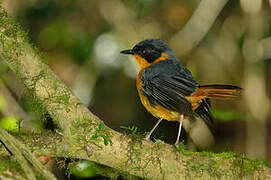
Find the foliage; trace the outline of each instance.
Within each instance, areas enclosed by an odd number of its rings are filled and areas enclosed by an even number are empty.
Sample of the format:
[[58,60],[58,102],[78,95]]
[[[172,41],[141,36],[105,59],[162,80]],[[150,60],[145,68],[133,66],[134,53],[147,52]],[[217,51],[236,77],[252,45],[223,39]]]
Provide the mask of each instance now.
[[99,137],[103,138],[104,145],[106,145],[106,146],[110,143],[112,146],[112,142],[109,136],[105,134],[104,135],[105,126],[103,122],[102,122],[98,125],[98,129],[97,130],[91,138],[93,140],[95,140],[99,138]]
[[70,174],[75,176],[76,177],[81,179],[84,178],[89,178],[97,176],[97,167],[96,163],[90,161],[84,160],[80,160],[82,161],[76,162],[76,164],[73,164],[70,171]]

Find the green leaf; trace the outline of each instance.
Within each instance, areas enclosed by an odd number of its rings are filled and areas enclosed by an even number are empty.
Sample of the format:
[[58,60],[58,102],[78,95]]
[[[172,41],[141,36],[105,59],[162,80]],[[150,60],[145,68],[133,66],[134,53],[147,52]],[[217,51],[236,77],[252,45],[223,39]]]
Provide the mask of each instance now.
[[105,139],[104,137],[104,143],[106,147],[108,144],[108,139]]
[[133,130],[132,133],[135,134],[136,134],[138,128],[133,126]]
[[120,126],[121,130],[122,129],[128,130],[129,128],[125,126]]
[[97,135],[93,135],[91,138],[93,140],[95,140],[99,137]]
[[90,161],[82,160],[79,162],[78,162],[76,166],[72,167],[70,171],[72,175],[76,176],[76,177],[81,179],[82,178],[89,178],[97,176],[97,172],[99,168],[99,166],[95,163]]
[[104,144],[107,146],[109,141],[111,141],[107,135],[102,134],[101,136],[104,140]]
[[0,119],[0,127],[10,132],[18,132],[19,128],[19,120],[17,118],[13,117],[2,117],[4,118]]
[[101,134],[101,137],[105,139],[109,139],[109,137],[107,135]]
[[136,134],[137,133],[137,129],[139,129],[135,126],[126,126],[128,127],[124,126],[120,126],[120,128],[130,131],[131,131],[132,134]]
[[102,121],[99,125],[99,130],[102,131],[103,131],[105,126],[103,122]]

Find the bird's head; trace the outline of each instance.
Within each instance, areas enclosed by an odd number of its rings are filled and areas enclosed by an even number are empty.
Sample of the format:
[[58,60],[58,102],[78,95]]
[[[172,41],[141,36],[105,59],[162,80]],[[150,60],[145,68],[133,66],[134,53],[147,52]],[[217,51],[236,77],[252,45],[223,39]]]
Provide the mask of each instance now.
[[174,56],[171,49],[170,48],[165,42],[159,39],[145,39],[137,44],[131,49],[121,51],[122,55],[123,54],[133,55],[136,59],[140,67],[141,68],[145,68],[155,63],[166,59],[171,56]]

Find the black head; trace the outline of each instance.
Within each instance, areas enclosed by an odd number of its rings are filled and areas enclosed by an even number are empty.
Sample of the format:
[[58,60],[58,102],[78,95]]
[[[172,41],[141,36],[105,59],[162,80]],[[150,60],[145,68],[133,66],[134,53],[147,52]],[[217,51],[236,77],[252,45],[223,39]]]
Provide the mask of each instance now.
[[126,54],[134,55],[138,55],[140,56],[150,63],[151,63],[161,56],[163,52],[171,52],[171,50],[169,46],[163,41],[159,39],[145,39],[134,46],[133,49],[132,49],[121,51],[121,53]]

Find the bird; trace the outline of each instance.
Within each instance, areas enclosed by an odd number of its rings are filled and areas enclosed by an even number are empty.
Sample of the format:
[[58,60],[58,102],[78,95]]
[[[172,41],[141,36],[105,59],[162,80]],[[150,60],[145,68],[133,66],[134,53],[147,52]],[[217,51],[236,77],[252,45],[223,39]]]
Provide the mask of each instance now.
[[148,112],[158,119],[158,121],[144,139],[151,141],[150,140],[151,135],[162,120],[173,121],[179,122],[177,138],[175,143],[176,147],[179,143],[183,120],[191,116],[198,116],[203,119],[207,125],[213,124],[213,119],[210,110],[211,102],[210,104],[210,99],[229,99],[239,97],[241,93],[242,88],[232,85],[210,84],[212,85],[200,85],[194,78],[191,72],[178,61],[170,47],[162,40],[153,38],[149,38],[141,41],[135,45],[132,49],[123,50],[120,53],[134,56],[140,68],[136,83],[137,89],[141,102]]

